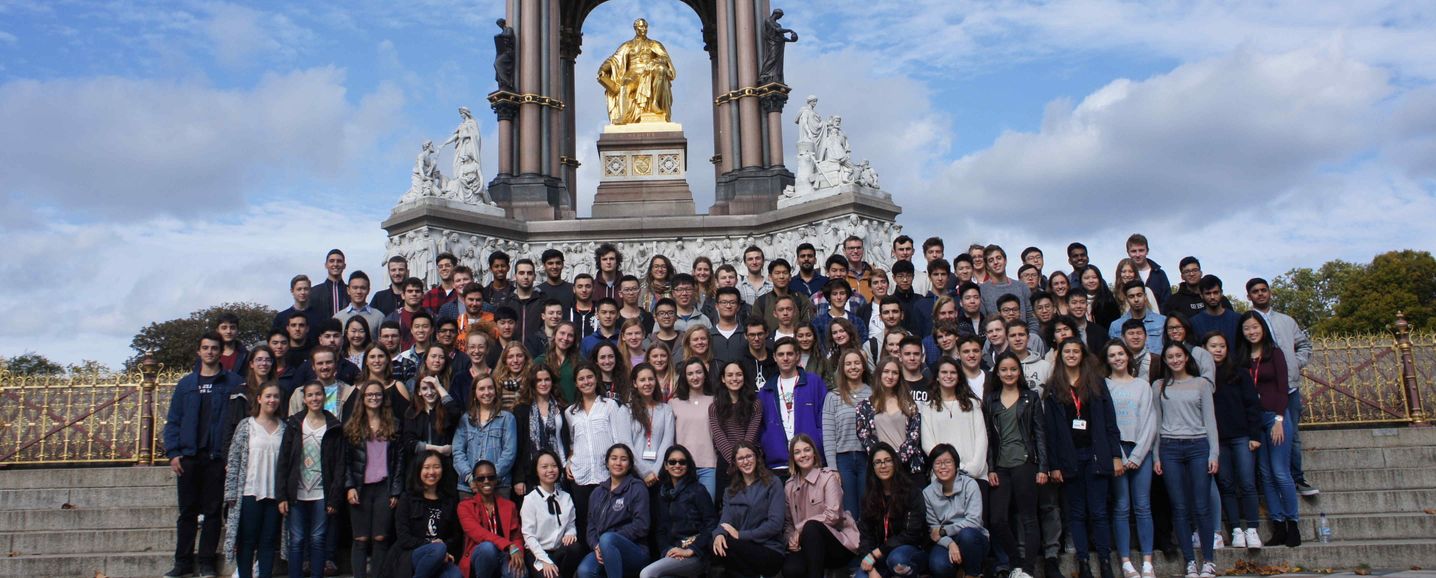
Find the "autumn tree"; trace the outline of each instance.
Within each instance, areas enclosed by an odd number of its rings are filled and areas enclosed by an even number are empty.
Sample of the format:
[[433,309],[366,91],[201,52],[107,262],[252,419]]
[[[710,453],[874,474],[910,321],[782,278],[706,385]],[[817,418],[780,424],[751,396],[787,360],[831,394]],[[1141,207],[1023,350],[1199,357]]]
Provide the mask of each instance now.
[[1376,332],[1383,331],[1395,320],[1397,312],[1403,312],[1414,329],[1436,329],[1436,258],[1426,251],[1402,250],[1384,253],[1375,257],[1370,264],[1346,276],[1342,283],[1333,316],[1319,328],[1335,333]]
[[1365,265],[1339,260],[1325,262],[1320,268],[1296,268],[1271,280],[1271,289],[1276,306],[1283,312],[1291,316],[1303,327],[1314,332],[1320,332],[1324,324],[1330,322],[1336,314],[1336,307],[1346,283],[1364,269]]
[[237,339],[247,347],[260,342],[270,327],[277,312],[268,306],[252,303],[226,303],[193,312],[187,317],[149,324],[132,339],[131,348],[137,353],[125,363],[127,368],[134,369],[146,352],[152,352],[157,360],[164,368],[184,370],[193,365],[199,337],[204,333],[215,329],[220,314],[233,313],[239,317],[239,334]]

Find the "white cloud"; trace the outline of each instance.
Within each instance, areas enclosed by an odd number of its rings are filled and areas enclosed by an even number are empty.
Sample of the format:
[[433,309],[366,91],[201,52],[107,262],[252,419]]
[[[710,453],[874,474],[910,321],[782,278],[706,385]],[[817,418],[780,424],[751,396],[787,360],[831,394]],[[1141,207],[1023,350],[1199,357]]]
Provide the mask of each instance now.
[[[256,205],[226,219],[184,220],[161,218],[132,223],[51,224],[35,230],[8,230],[1,236],[8,255],[0,264],[0,277],[10,281],[10,289],[0,295],[0,309],[10,312],[0,330],[0,357],[35,350],[63,363],[95,358],[117,368],[130,354],[129,341],[147,323],[186,316],[192,311],[225,302],[251,301],[282,309],[288,306],[287,280],[295,274],[306,273],[317,280],[323,277],[323,255],[334,246],[346,251],[350,271],[364,270],[372,275],[383,270],[384,233],[377,224],[381,216],[332,211],[293,202],[274,202]],[[66,297],[56,299],[54,291],[63,286]]]
[[13,34],[0,30],[0,45],[15,46],[18,42],[18,38]]
[[224,90],[190,82],[130,79],[111,77],[38,81],[22,80],[0,85],[0,164],[0,195],[64,209],[70,215],[128,219],[162,213],[180,215],[213,214],[238,207],[258,186],[305,177],[335,178],[354,166],[356,160],[397,124],[404,97],[386,84],[355,100],[347,92],[342,69],[323,67],[282,74],[267,74],[251,89]]
[[209,6],[209,20],[202,25],[211,43],[217,62],[226,67],[237,68],[257,65],[263,59],[272,58],[283,61],[291,60],[303,45],[312,39],[313,33],[297,24],[283,13],[268,13],[243,6],[221,2]]

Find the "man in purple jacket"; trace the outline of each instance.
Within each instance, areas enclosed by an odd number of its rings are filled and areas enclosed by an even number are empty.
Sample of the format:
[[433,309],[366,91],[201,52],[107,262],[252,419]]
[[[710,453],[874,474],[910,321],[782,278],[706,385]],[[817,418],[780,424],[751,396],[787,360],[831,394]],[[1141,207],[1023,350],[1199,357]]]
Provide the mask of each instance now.
[[827,387],[820,377],[799,367],[798,341],[791,337],[777,339],[772,354],[779,370],[778,377],[766,383],[758,395],[763,408],[760,442],[770,468],[785,481],[788,475],[788,442],[798,434],[808,434],[816,443],[818,452],[822,452],[822,413]]

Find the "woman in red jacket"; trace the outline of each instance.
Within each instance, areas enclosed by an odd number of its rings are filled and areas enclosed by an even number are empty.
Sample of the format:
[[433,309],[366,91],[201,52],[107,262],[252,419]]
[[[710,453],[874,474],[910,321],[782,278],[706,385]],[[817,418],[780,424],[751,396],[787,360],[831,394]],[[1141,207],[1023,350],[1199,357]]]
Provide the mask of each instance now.
[[464,577],[486,578],[524,577],[524,543],[521,535],[518,509],[512,501],[496,494],[498,480],[495,464],[482,459],[474,467],[470,485],[476,495],[458,504],[458,517],[465,536],[464,555],[460,563],[460,569]]

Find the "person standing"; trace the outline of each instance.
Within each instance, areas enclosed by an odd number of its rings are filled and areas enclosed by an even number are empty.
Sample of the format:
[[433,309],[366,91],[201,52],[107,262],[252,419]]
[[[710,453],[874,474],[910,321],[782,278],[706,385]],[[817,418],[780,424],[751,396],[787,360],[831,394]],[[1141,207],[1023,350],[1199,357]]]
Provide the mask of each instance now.
[[322,578],[325,567],[328,520],[342,503],[341,490],[343,482],[342,429],[339,419],[325,409],[325,387],[320,381],[306,383],[300,390],[305,410],[288,417],[276,470],[276,497],[280,514],[286,516],[289,531],[288,564],[290,578],[301,578],[306,568],[313,578]]
[[1076,560],[1080,578],[1092,578],[1089,560],[1089,538],[1098,555],[1099,573],[1102,578],[1112,578],[1108,492],[1109,480],[1125,473],[1120,442],[1120,434],[1111,397],[1103,379],[1090,361],[1085,345],[1074,337],[1058,344],[1060,366],[1046,383],[1045,402],[1047,408],[1049,437],[1057,480],[1062,483],[1066,501],[1066,525],[1076,549]]
[[331,317],[342,311],[348,306],[350,301],[343,275],[346,267],[345,254],[337,248],[330,250],[326,256],[325,265],[327,277],[324,281],[313,287],[312,296],[313,304],[321,316]]
[[393,520],[392,513],[403,490],[400,432],[383,380],[369,379],[359,385],[360,402],[343,427],[345,441],[344,456],[345,465],[344,482],[354,540],[351,557],[353,575],[357,578],[367,577],[366,566],[372,558],[375,575],[381,569],[393,537],[391,530]]
[[255,389],[256,402],[252,413],[238,424],[230,449],[225,487],[225,501],[228,512],[226,525],[225,552],[234,564],[240,578],[250,578],[257,559],[260,578],[271,578],[281,520],[275,497],[275,474],[284,428],[280,413],[280,398],[282,393],[276,382],[271,381]]
[[1317,495],[1321,492],[1306,480],[1302,466],[1302,446],[1300,425],[1304,411],[1304,403],[1300,388],[1302,379],[1301,371],[1311,359],[1312,345],[1307,334],[1292,317],[1275,310],[1272,305],[1272,295],[1269,284],[1262,278],[1253,278],[1246,283],[1248,298],[1252,305],[1252,310],[1260,314],[1270,330],[1272,338],[1287,360],[1288,384],[1288,401],[1285,420],[1289,421],[1291,432],[1291,460],[1292,477],[1299,495],[1308,497]]
[[[1209,508],[1210,485],[1219,465],[1218,429],[1211,382],[1198,375],[1195,361],[1187,352],[1187,346],[1177,341],[1162,347],[1162,370],[1157,381],[1157,400],[1159,436],[1156,446],[1157,460],[1154,465],[1154,473],[1162,476],[1170,498],[1176,535],[1186,561],[1187,577],[1214,578],[1216,572],[1213,553],[1215,530]],[[1186,536],[1193,530],[1197,533],[1204,561],[1198,574],[1193,544]]]
[[[999,570],[1012,567],[1019,553],[1018,542],[1012,524],[1014,509],[1019,529],[1023,532],[1022,543],[1032,545],[1041,544],[1038,528],[1038,502],[1030,498],[1038,493],[1038,487],[1047,485],[1049,467],[1044,414],[1039,392],[1025,386],[1020,362],[1013,353],[1002,353],[997,358],[993,370],[987,373],[984,400],[987,415],[991,418],[987,423],[989,473],[988,480],[992,490],[991,496],[993,537],[997,542],[994,552]],[[1023,557],[1017,560],[1009,578],[1035,577],[1039,548],[1027,547]]]
[[[1120,435],[1124,475],[1111,478],[1109,492],[1113,497],[1113,523],[1116,544],[1124,578],[1154,578],[1155,572],[1152,562],[1154,533],[1151,499],[1152,465],[1154,460],[1151,452],[1157,433],[1157,424],[1152,389],[1146,380],[1137,378],[1128,349],[1119,341],[1113,340],[1104,345],[1101,357]],[[1135,510],[1138,545],[1143,559],[1140,573],[1131,561],[1131,519]]]
[[[188,576],[194,572],[197,558],[200,575],[206,577],[217,575],[216,557],[219,545],[225,485],[224,438],[224,413],[229,397],[243,387],[239,375],[223,370],[219,360],[223,347],[223,339],[217,333],[209,332],[199,338],[197,354],[199,362],[196,370],[180,380],[171,399],[162,435],[171,470],[177,477],[179,512],[174,566],[166,577]],[[199,551],[195,553],[195,537],[199,535]],[[201,515],[205,517],[202,527],[198,521]]]
[[1261,480],[1273,529],[1273,536],[1265,542],[1272,545],[1283,544],[1289,547],[1299,546],[1301,542],[1297,493],[1291,471],[1292,431],[1296,427],[1286,419],[1288,396],[1282,394],[1287,388],[1287,364],[1284,354],[1274,343],[1271,330],[1258,312],[1249,311],[1240,318],[1240,329],[1243,339],[1236,344],[1236,360],[1252,379],[1261,404],[1263,432],[1258,462],[1258,476]]
[[407,258],[399,255],[390,257],[386,263],[386,271],[391,284],[387,287],[374,293],[370,302],[371,306],[379,310],[381,314],[387,316],[400,306],[402,295],[402,284],[409,275]]

